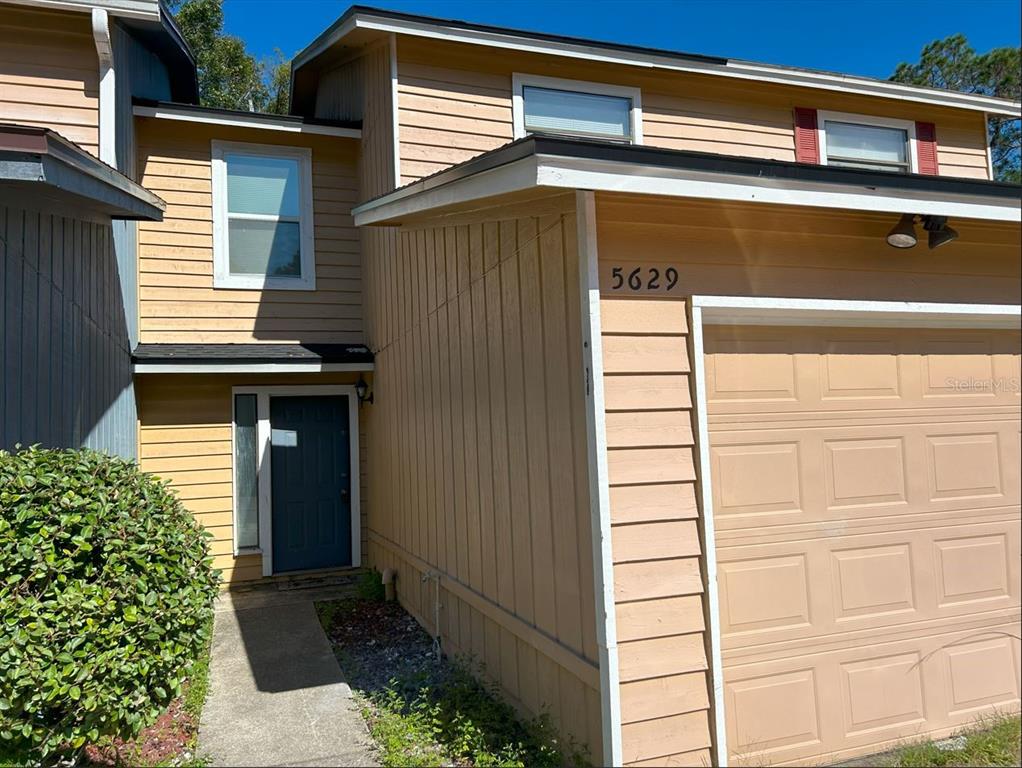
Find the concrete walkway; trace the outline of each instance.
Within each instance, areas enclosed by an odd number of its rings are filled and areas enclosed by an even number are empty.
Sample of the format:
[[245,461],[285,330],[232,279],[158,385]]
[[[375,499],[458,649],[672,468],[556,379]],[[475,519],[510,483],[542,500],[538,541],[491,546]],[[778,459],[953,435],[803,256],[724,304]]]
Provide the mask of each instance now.
[[351,588],[327,588],[281,591],[274,588],[246,593],[225,594],[217,601],[211,657],[209,694],[202,715],[198,738],[200,755],[208,758],[214,766],[376,766],[371,739],[315,613],[313,601],[348,596]]

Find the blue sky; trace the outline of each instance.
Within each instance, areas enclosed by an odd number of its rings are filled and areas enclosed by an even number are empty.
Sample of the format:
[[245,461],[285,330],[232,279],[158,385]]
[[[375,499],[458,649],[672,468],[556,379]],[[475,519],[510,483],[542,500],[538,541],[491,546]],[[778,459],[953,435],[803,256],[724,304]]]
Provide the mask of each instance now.
[[[926,42],[962,31],[978,51],[1006,45],[1019,46],[1022,16],[1019,0],[631,0],[380,0],[362,4],[408,12],[618,42],[886,78],[901,60],[915,61]],[[260,57],[270,55],[276,46],[293,56],[351,5],[337,0],[225,0],[226,30],[245,39],[251,52]]]

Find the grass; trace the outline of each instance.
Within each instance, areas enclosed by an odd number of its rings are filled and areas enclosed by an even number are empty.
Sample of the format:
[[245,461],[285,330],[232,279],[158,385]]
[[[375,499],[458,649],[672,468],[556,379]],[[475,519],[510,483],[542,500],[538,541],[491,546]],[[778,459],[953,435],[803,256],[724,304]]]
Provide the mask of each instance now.
[[[379,750],[378,758],[384,767],[454,766],[515,766],[535,768],[559,768],[565,764],[565,750],[545,717],[524,721],[502,697],[495,685],[483,684],[476,668],[463,661],[427,659],[431,639],[418,627],[411,633],[388,630],[386,623],[375,633],[348,632],[347,639],[338,641],[337,631],[353,620],[365,622],[367,616],[358,614],[375,604],[364,599],[318,604],[320,617]],[[379,658],[365,653],[371,647],[374,653],[389,643],[395,659],[419,658],[421,663],[394,662],[381,672]],[[407,621],[407,615],[395,604],[376,603],[372,610]],[[574,763],[585,763],[580,755],[570,754]]]
[[564,763],[556,738],[544,720],[520,721],[513,710],[460,665],[452,664],[446,679],[433,686],[412,680],[394,680],[392,686],[372,699],[371,705],[362,710],[382,751],[381,761],[384,766],[432,766],[451,763],[474,766],[520,766],[559,768]]
[[1018,716],[1003,716],[981,719],[976,725],[957,734],[965,739],[960,749],[941,750],[932,742],[921,742],[904,746],[894,751],[882,761],[885,768],[947,768],[961,766],[1019,766],[1022,759],[1020,748],[1022,741],[1022,719]]

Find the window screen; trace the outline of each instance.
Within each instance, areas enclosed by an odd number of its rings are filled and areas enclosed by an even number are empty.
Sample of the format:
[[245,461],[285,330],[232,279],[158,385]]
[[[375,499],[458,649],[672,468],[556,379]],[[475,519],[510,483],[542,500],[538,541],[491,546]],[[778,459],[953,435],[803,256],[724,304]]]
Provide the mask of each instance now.
[[857,124],[831,121],[825,121],[827,164],[832,165],[877,170],[886,170],[902,172],[909,172],[910,168],[908,150],[908,134],[906,130],[898,128]]
[[299,161],[293,158],[228,153],[225,158],[227,172],[229,273],[233,275],[255,275],[286,278],[302,278],[300,218]]
[[582,136],[607,137],[627,140],[632,138],[631,123],[632,102],[630,98],[526,86],[523,87],[524,121],[526,131],[561,133]]

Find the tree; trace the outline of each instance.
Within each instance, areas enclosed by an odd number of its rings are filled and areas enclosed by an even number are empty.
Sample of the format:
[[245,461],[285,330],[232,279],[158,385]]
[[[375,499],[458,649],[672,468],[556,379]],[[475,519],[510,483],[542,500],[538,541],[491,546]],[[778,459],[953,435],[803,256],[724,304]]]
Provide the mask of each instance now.
[[252,111],[264,111],[282,114],[287,114],[290,80],[290,63],[278,49],[273,59],[259,63],[248,51],[242,39],[224,33],[223,0],[170,0],[169,5],[175,12],[175,18],[196,59],[200,102],[204,106]]
[[262,62],[262,66],[267,89],[267,99],[264,107],[264,111],[276,114],[287,114],[289,110],[289,103],[291,76],[291,60],[285,57],[280,48],[274,50],[274,56]]
[[[1022,96],[1022,49],[1015,47],[995,48],[985,54],[977,54],[962,34],[956,34],[927,44],[923,49],[918,64],[900,63],[889,80],[910,84],[999,97],[1019,101]],[[988,124],[992,160],[996,179],[1018,183],[1022,178],[1020,159],[1022,155],[1022,124],[1017,118],[1003,117],[990,117]]]

